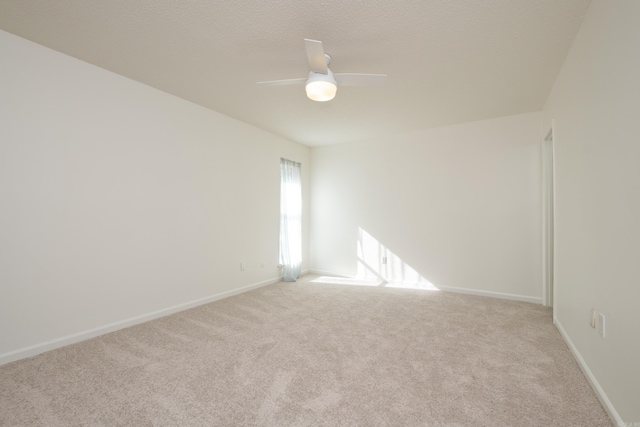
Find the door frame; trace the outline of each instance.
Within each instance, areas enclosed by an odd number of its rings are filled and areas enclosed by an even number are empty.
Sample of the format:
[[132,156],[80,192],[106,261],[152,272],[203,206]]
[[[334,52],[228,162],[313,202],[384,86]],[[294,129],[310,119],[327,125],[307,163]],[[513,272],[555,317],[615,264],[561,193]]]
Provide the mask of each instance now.
[[[542,241],[543,295],[543,305],[552,307],[554,320],[555,323],[556,283],[556,235],[555,231],[556,205],[555,134],[555,123],[552,119],[551,127],[542,142],[541,152],[542,158]],[[547,152],[550,148],[551,152]]]

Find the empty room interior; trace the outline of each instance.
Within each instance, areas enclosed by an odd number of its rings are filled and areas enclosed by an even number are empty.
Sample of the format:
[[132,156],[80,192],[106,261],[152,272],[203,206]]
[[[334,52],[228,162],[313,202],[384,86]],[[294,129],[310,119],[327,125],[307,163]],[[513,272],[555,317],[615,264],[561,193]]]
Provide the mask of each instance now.
[[7,0],[0,2],[0,425],[405,425],[640,426],[640,26],[640,0],[339,1],[206,2],[165,0],[137,2]]

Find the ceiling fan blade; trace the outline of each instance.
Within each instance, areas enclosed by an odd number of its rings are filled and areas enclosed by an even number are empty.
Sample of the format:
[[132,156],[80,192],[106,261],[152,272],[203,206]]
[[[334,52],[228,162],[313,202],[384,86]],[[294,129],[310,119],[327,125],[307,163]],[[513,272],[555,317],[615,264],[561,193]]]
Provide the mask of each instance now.
[[257,84],[265,86],[277,86],[290,85],[303,84],[307,82],[307,78],[300,78],[296,79],[291,79],[281,80],[267,81],[257,82]]
[[304,39],[309,63],[311,70],[317,73],[327,74],[327,62],[324,51],[323,46],[321,41],[319,41],[308,39]]
[[334,75],[337,82],[339,86],[371,86],[384,84],[386,80],[387,74],[373,74],[351,73],[336,73]]

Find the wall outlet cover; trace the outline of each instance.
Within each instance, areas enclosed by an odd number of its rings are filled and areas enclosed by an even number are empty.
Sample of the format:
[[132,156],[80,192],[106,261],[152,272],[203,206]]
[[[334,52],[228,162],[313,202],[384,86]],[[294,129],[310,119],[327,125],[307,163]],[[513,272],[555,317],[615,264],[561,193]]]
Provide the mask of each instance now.
[[600,313],[599,315],[598,330],[599,333],[604,339],[605,335],[605,318],[604,314]]

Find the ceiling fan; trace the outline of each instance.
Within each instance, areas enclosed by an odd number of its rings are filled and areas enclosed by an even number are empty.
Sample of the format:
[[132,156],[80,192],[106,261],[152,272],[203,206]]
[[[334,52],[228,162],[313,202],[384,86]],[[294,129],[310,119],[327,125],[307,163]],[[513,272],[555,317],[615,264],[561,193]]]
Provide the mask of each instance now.
[[361,86],[378,85],[383,84],[387,76],[386,74],[339,73],[334,74],[328,67],[331,61],[331,56],[325,53],[321,41],[304,39],[309,63],[311,70],[307,78],[292,79],[258,82],[259,85],[272,86],[301,84],[305,84],[306,95],[312,100],[317,101],[328,101],[334,98],[336,94],[338,85],[343,86]]

